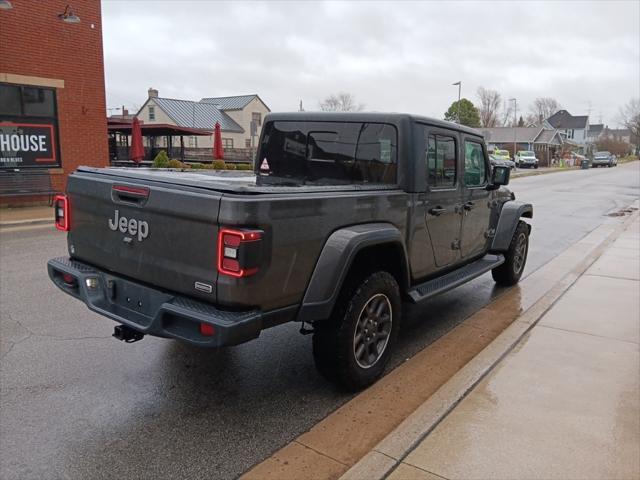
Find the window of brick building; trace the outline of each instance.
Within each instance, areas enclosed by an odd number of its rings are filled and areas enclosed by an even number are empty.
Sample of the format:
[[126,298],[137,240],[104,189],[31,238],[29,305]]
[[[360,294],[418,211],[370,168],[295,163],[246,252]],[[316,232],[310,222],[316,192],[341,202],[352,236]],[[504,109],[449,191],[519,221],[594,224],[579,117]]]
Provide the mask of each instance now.
[[0,83],[0,168],[42,168],[61,167],[61,162],[59,152],[57,106],[55,89],[50,88]]
[[261,113],[257,112],[253,112],[252,115],[252,121],[255,122],[256,126],[260,126],[261,124]]
[[151,105],[148,108],[148,116],[150,121],[156,120],[155,119],[155,107]]

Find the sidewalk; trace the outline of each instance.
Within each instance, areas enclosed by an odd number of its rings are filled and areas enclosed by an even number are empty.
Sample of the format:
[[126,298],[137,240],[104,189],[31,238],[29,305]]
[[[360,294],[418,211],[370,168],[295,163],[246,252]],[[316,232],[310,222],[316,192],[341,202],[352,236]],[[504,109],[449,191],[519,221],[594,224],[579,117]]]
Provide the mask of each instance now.
[[53,218],[54,214],[52,206],[29,206],[27,207],[5,208],[0,208],[0,227],[10,227],[34,224],[53,224]]
[[623,233],[548,311],[541,319],[474,389],[407,454],[400,458],[401,462],[386,478],[393,479],[506,479],[561,478],[640,479],[640,223],[637,217]]

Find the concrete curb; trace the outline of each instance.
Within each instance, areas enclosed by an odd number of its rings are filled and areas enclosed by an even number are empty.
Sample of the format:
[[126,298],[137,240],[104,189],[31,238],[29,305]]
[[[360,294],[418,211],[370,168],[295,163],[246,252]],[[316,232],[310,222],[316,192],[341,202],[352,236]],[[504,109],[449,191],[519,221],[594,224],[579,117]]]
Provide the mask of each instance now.
[[0,222],[0,228],[10,228],[23,226],[38,225],[53,225],[53,218],[46,217],[48,218],[37,218],[33,219],[23,220],[4,222]]
[[[383,479],[401,463],[422,441],[517,344],[600,256],[640,213],[636,210],[605,237],[593,251],[581,261],[579,265],[562,278],[554,288],[544,295],[499,335],[483,350],[452,377],[367,454],[339,478],[343,480]],[[603,223],[596,231],[601,230],[605,231],[612,226]]]

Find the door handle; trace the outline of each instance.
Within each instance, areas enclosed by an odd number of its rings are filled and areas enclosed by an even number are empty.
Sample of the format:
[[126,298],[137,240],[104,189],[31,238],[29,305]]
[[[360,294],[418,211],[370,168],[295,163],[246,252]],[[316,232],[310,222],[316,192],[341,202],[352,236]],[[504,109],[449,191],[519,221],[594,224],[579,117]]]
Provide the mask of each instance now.
[[439,206],[432,208],[427,212],[430,214],[434,216],[439,216],[444,213],[446,212],[446,208],[443,208]]
[[472,210],[475,206],[474,202],[470,201],[469,201],[462,205],[465,210]]

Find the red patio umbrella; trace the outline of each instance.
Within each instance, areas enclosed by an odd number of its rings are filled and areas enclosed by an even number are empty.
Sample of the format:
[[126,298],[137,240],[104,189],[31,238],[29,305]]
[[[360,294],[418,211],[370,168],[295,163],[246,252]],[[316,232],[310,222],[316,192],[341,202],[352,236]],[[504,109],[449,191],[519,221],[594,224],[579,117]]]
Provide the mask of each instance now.
[[144,157],[144,150],[141,129],[140,123],[137,117],[133,117],[131,136],[132,135],[130,150],[129,154],[129,158],[138,164]]
[[214,143],[213,150],[214,160],[224,160],[224,153],[222,145],[221,128],[219,122],[216,122],[214,132]]

